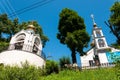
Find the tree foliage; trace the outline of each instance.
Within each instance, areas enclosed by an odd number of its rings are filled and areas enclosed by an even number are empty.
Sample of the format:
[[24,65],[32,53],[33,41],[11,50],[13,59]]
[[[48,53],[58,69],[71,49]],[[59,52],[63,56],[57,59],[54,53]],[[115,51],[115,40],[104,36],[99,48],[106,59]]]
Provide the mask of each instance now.
[[8,49],[9,43],[7,42],[0,42],[0,52],[1,52]]
[[112,43],[111,46],[117,49],[120,49],[120,45],[117,43]]
[[86,26],[85,26],[83,18],[78,15],[77,12],[74,11],[70,9],[66,8],[62,10],[59,16],[60,17],[59,21],[58,30],[59,32],[57,33],[57,37],[60,41],[60,43],[65,44],[69,47],[68,48],[72,51],[71,57],[72,55],[72,62],[75,63],[76,63],[76,51],[80,53],[80,55],[84,55],[85,54],[83,50],[84,47],[87,47],[88,41],[89,43],[90,38],[87,32],[86,31]]
[[[36,30],[35,32],[40,35],[43,45],[44,47],[45,45],[45,44],[48,40],[47,36],[44,35],[41,27],[38,23],[37,21],[31,21],[19,23],[19,20],[17,18],[13,20],[10,20],[6,14],[1,14],[0,17],[0,41],[5,41],[3,40],[9,41],[12,36],[13,35],[23,29],[26,29],[29,24],[33,24],[35,26]],[[5,38],[4,39],[3,34],[6,35],[8,36]]]
[[63,56],[63,57],[59,59],[59,63],[61,68],[66,68],[65,65],[65,64],[69,64],[67,65],[71,64],[70,58],[68,57]]
[[114,34],[117,39],[118,43],[120,43],[120,2],[115,2],[110,9],[111,13],[110,17],[107,24],[107,22],[105,22],[110,29],[113,34]]

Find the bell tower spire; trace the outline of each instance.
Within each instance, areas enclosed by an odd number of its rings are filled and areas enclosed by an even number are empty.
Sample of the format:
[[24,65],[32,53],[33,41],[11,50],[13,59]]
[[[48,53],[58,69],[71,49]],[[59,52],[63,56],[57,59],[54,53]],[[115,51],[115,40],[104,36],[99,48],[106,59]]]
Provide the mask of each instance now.
[[93,22],[93,26],[96,27],[97,27],[97,25],[95,21],[94,16],[92,13],[91,16]]

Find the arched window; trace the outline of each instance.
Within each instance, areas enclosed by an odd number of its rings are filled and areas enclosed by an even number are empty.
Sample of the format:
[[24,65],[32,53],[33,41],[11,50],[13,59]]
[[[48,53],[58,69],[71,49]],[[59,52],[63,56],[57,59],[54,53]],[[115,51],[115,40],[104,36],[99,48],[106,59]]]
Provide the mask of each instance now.
[[104,40],[102,39],[98,39],[99,48],[100,47],[104,47],[105,45]]
[[35,43],[34,41],[35,45],[39,46],[40,42],[39,38],[35,38]]
[[15,48],[16,49],[22,50],[24,42],[24,40],[26,36],[23,32],[21,35],[20,33],[17,37],[16,35]]
[[16,41],[21,41],[25,39],[26,35],[23,33],[16,36]]
[[96,37],[101,37],[101,35],[100,31],[96,31]]
[[33,53],[37,53],[39,49],[39,46],[40,42],[39,38],[35,38],[34,43],[33,49]]

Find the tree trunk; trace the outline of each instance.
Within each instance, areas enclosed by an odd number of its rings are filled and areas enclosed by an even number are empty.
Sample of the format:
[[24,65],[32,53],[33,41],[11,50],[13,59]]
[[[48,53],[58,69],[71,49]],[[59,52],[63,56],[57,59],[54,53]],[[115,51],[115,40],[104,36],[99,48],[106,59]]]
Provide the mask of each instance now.
[[76,54],[74,50],[73,50],[71,55],[72,57],[72,61],[73,65],[75,63],[77,63],[76,58]]

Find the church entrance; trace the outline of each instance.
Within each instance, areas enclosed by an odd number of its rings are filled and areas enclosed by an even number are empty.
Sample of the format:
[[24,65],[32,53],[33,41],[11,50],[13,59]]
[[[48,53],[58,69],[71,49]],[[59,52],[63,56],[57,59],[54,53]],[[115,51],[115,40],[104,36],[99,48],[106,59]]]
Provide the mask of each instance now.
[[90,66],[94,66],[94,61],[93,60],[89,60],[89,64]]
[[99,66],[100,64],[98,55],[95,55],[94,62],[95,60],[95,66]]

